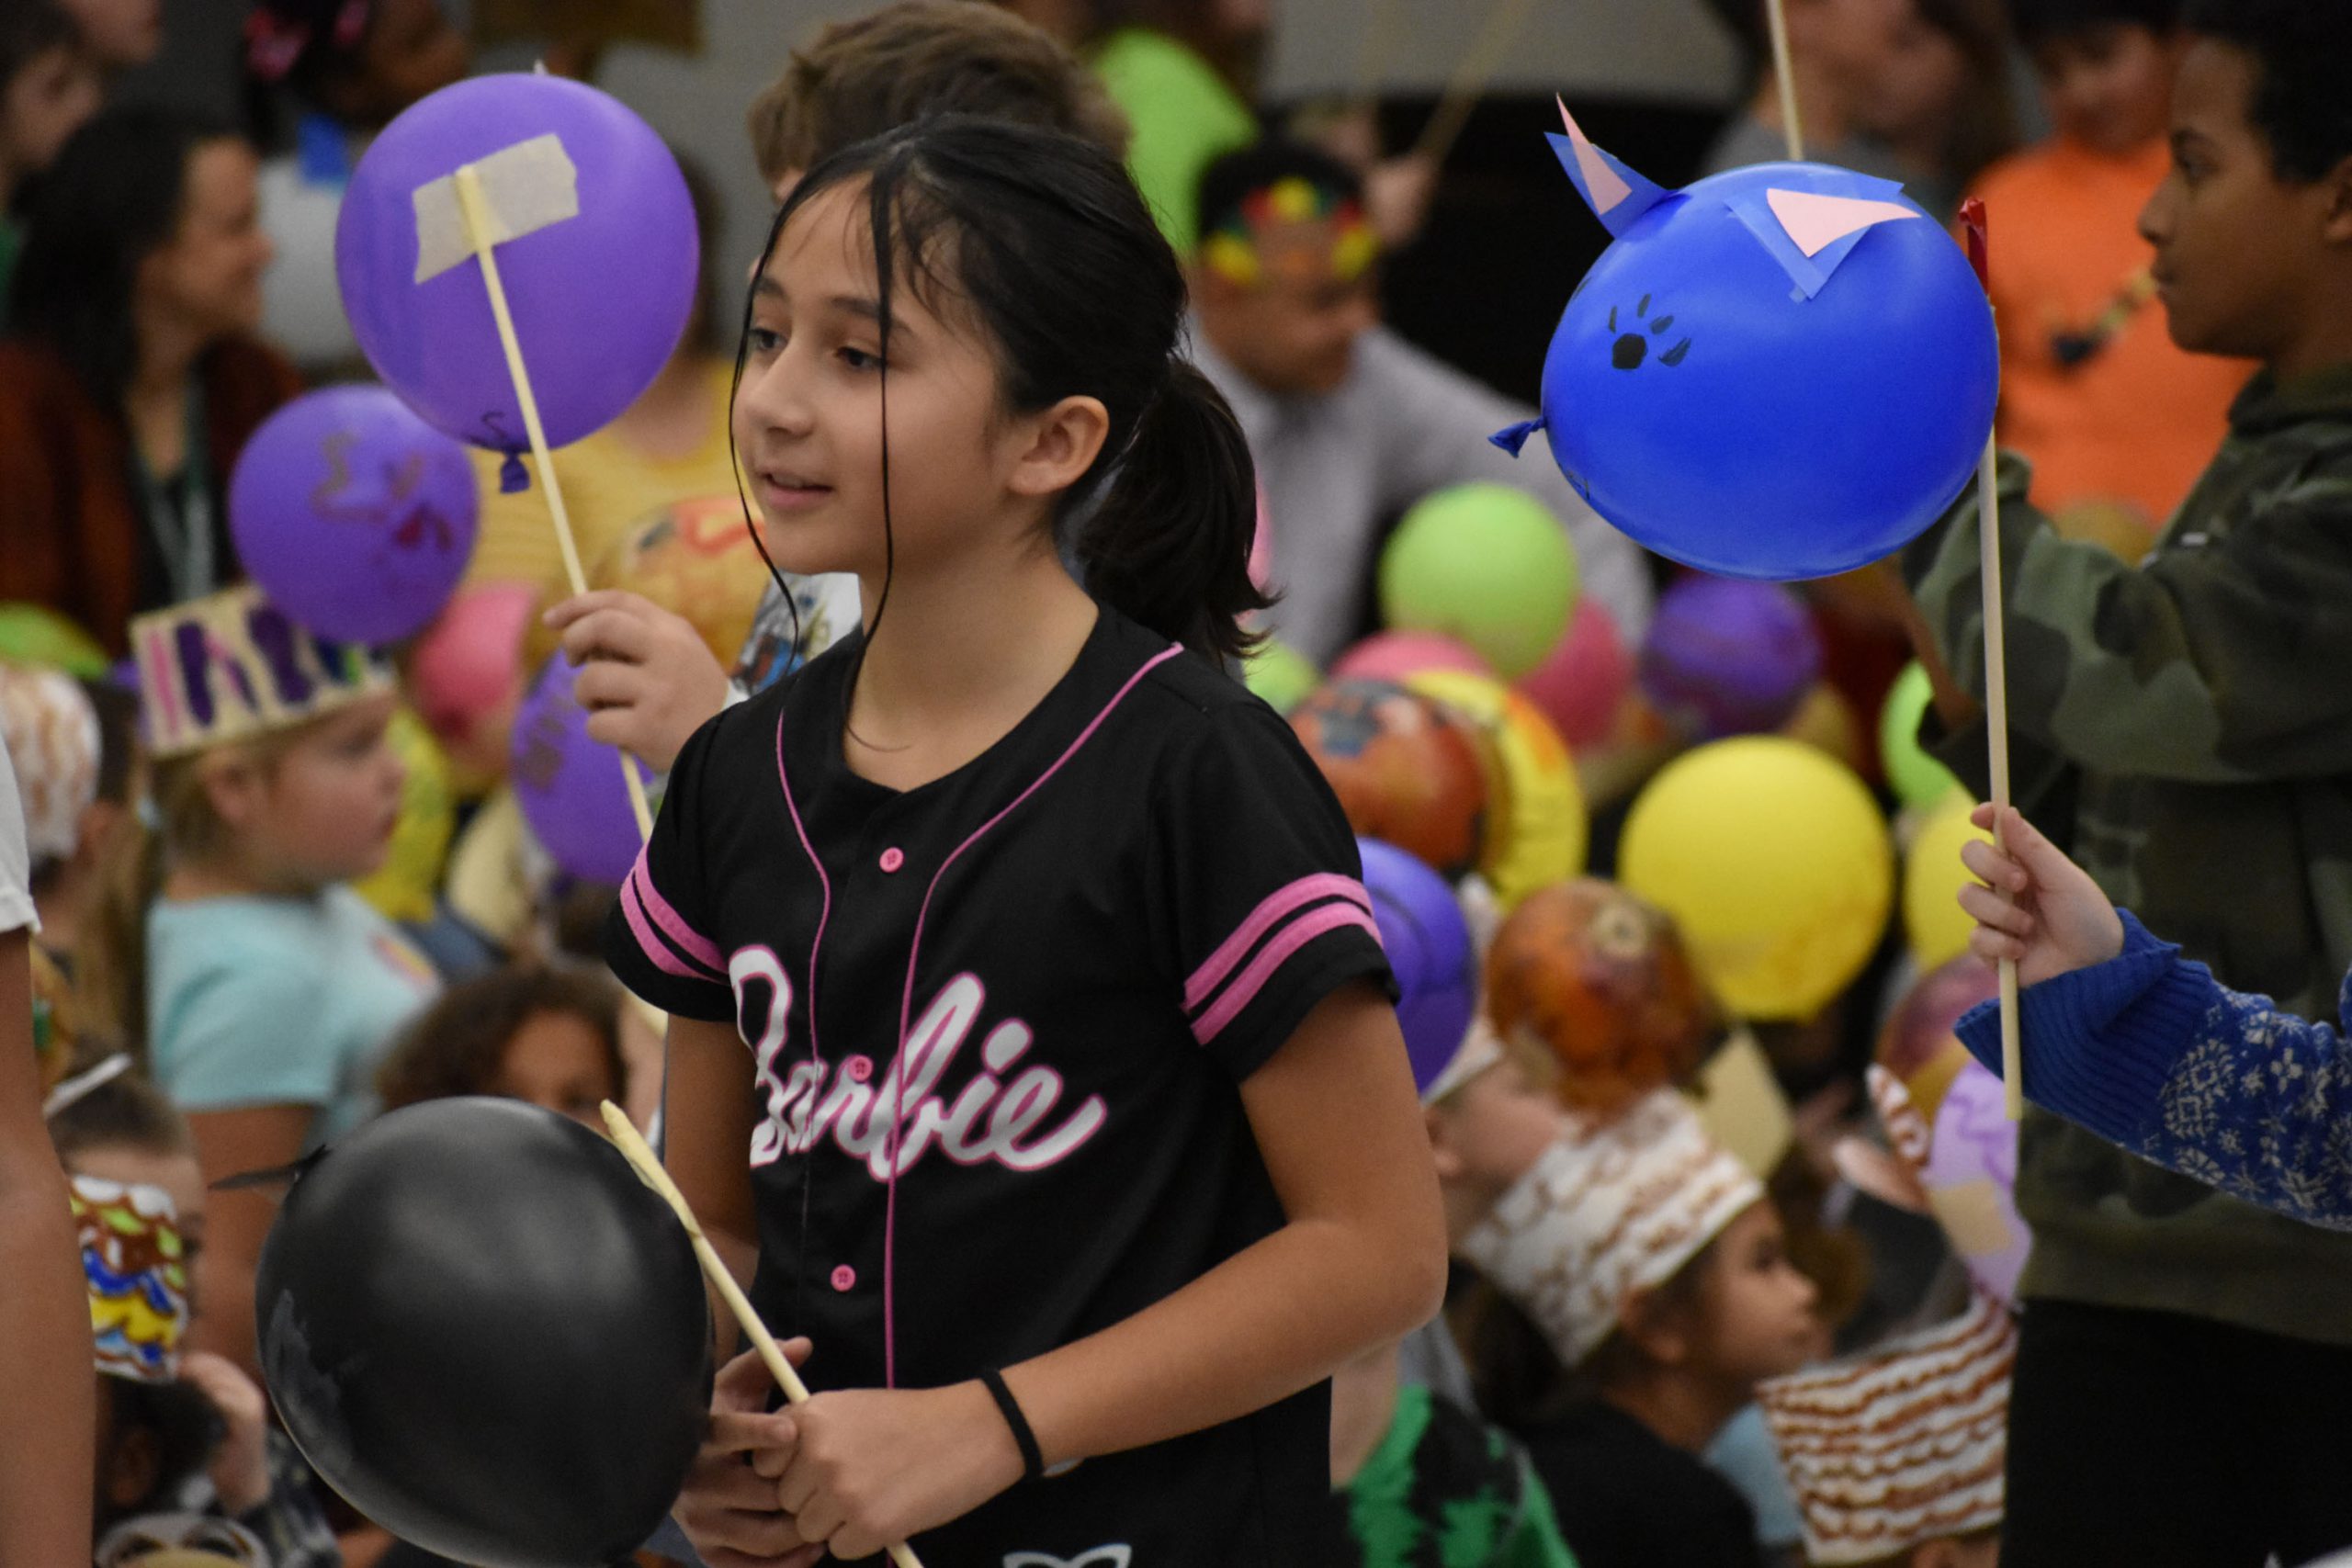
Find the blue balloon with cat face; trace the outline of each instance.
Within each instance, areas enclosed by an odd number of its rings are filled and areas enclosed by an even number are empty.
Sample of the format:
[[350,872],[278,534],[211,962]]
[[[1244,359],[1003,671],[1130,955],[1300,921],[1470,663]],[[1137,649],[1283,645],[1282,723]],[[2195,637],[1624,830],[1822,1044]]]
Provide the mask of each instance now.
[[1894,184],[1824,164],[1776,164],[1738,170],[1667,193],[1592,145],[1569,120],[1569,135],[1550,137],[1572,181],[1616,238],[1571,298],[1547,353],[1540,419],[1495,438],[1511,451],[1542,429],[1563,472],[1599,513],[1649,549],[1723,577],[1787,581],[1835,575],[1882,559],[1917,536],[1951,506],[1976,470],[1992,424],[1998,387],[1997,346],[1990,306],[1962,247]]

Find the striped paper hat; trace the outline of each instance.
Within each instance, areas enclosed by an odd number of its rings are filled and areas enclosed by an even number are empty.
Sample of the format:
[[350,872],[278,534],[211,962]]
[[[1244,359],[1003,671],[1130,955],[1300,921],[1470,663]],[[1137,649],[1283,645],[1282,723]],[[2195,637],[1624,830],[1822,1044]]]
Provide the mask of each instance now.
[[89,1298],[96,1371],[142,1383],[170,1383],[177,1378],[180,1348],[189,1316],[185,1252],[171,1197],[158,1187],[112,1182],[77,1174],[70,1179],[70,1196],[77,1227]]
[[2017,1333],[2007,1307],[1979,1292],[1965,1313],[1943,1324],[1898,1337],[1860,1357],[1765,1383],[1758,1398],[1800,1512],[1809,1560],[1818,1565],[1867,1563],[1899,1556],[1934,1540],[1968,1537],[2003,1522],[2007,1425]]
[[322,639],[293,622],[248,584],[135,618],[130,626],[149,750],[157,760],[180,756],[304,723],[368,696],[396,689],[390,665],[371,649]]
[[1550,1147],[1463,1242],[1462,1254],[1533,1319],[1568,1366],[1579,1365],[1616,1330],[1622,1310],[1636,1292],[1663,1286],[1743,1213],[1765,1197],[1761,1182],[1707,1134],[1693,1108],[1672,1089],[1657,1089],[1612,1119],[1569,1114],[1567,1134]]

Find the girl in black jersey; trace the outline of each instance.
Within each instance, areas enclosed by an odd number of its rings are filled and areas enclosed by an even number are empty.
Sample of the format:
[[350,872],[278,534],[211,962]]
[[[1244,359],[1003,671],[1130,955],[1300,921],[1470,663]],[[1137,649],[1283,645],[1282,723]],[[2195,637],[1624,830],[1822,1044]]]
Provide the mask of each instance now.
[[1100,149],[1048,131],[944,117],[850,150],[812,170],[779,215],[751,304],[733,424],[775,564],[797,572],[856,571],[867,608],[864,633],[705,727],[687,746],[608,934],[616,970],[672,1018],[667,1089],[670,1167],[773,1325],[798,1337],[815,1401],[785,1413],[748,1357],[730,1367],[677,1517],[712,1567],[860,1557],[910,1537],[930,1568],[1146,1568],[1299,1563],[1328,1487],[1328,1373],[1429,1318],[1442,1291],[1444,1238],[1430,1158],[1354,846],[1336,803],[1284,725],[1219,667],[1245,647],[1252,468],[1230,412],[1177,351],[1185,298],[1178,265],[1125,173]]

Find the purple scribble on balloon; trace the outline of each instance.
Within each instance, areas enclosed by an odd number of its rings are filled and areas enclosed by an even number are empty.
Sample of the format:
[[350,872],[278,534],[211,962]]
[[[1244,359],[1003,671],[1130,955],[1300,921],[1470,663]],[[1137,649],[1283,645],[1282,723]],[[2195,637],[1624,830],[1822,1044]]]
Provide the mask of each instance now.
[[370,386],[344,386],[311,392],[281,408],[255,432],[238,458],[229,491],[230,521],[242,561],[273,604],[303,627],[327,640],[378,646],[409,637],[429,625],[453,593],[469,561],[477,530],[480,490],[463,445],[428,425],[388,389]]
[[2012,1302],[2030,1246],[2030,1232],[2017,1211],[2015,1201],[2018,1128],[2006,1113],[2004,1087],[1998,1078],[1972,1059],[1948,1089],[1936,1115],[1929,1155],[1922,1178],[1969,1272],[1979,1285],[2004,1302]]

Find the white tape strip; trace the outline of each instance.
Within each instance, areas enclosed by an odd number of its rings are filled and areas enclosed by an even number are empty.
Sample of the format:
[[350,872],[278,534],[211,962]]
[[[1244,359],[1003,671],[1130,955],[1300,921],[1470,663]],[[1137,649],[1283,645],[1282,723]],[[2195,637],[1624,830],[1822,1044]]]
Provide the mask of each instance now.
[[[475,163],[491,218],[487,243],[496,246],[579,216],[577,171],[559,138],[550,132],[501,150]],[[419,245],[414,282],[421,284],[469,260],[475,254],[451,174],[436,179],[413,191]]]

